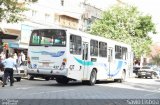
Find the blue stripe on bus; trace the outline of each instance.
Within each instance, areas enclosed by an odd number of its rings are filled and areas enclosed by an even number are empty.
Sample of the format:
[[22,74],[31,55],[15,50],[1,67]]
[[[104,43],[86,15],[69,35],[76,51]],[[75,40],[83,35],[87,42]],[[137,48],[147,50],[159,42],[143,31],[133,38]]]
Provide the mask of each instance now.
[[92,63],[94,62],[88,61],[81,60],[75,57],[74,57],[76,61],[82,65],[86,66],[90,66],[94,64]]
[[[122,61],[118,61],[118,63],[116,69],[114,71],[115,73],[108,74],[108,76],[113,76],[117,75],[120,71],[122,67],[124,62]],[[74,57],[76,61],[82,65],[87,66],[92,66],[93,64],[93,62],[89,61],[85,62],[84,60],[81,60],[75,57]],[[107,68],[107,65],[106,64],[102,65]]]
[[118,61],[118,66],[117,64],[116,70],[113,70],[117,73],[108,74],[108,76],[113,76],[117,75],[120,71],[123,65],[123,61]]
[[56,52],[52,52],[42,51],[36,51],[38,52],[34,51],[30,51],[33,53],[39,53],[43,55],[50,55],[52,57],[58,57],[62,56],[65,52],[66,51],[59,51],[55,53]]

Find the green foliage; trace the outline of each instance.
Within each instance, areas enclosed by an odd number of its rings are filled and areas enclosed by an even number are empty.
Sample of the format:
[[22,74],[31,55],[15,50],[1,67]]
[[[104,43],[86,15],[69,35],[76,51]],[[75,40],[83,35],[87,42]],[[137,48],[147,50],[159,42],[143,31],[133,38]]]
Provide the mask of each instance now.
[[151,16],[146,15],[142,16],[144,15],[138,11],[136,7],[132,6],[127,6],[123,7],[119,6],[114,6],[109,9],[110,10],[104,11],[104,12],[101,19],[96,21],[92,24],[91,29],[91,33],[94,34],[102,36],[108,38],[123,42],[131,45],[136,56],[139,57],[143,54],[148,54],[150,51],[149,46],[152,42],[150,38],[147,36],[148,32],[152,32],[155,33],[155,27],[153,22]]
[[[18,3],[17,0],[0,0],[0,21],[5,20],[8,22],[6,23],[12,23],[16,22],[21,21],[25,18],[24,17],[22,14],[22,13],[27,10],[29,9],[25,8],[25,4],[27,4],[26,2],[22,3]],[[35,2],[38,0],[33,0],[33,2]]]

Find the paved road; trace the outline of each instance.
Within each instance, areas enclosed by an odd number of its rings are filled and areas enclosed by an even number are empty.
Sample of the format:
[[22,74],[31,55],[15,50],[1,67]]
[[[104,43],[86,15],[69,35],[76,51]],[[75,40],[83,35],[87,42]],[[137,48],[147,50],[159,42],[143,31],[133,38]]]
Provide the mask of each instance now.
[[122,83],[106,82],[102,82],[98,83],[94,86],[92,86],[82,85],[81,82],[72,82],[67,85],[61,85],[57,84],[54,80],[47,81],[39,79],[30,81],[25,79],[24,79],[20,82],[15,82],[14,86],[13,87],[7,86],[4,88],[0,87],[0,98],[3,99],[160,99],[160,80],[156,79],[144,79],[133,78],[127,80],[129,81]]

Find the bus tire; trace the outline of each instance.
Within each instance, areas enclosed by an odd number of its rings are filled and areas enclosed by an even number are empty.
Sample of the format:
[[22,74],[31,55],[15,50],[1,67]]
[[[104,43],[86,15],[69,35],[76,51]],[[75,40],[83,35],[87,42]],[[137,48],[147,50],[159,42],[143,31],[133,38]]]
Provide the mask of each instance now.
[[50,77],[45,77],[45,80],[48,81],[50,80]]
[[124,69],[122,72],[121,78],[119,79],[114,79],[114,83],[115,82],[121,83],[124,82],[126,77],[126,73]]
[[27,77],[28,80],[33,80],[34,78],[34,76],[28,74]]
[[124,70],[122,71],[121,82],[125,82],[126,78],[126,71]]
[[67,77],[57,77],[56,80],[57,83],[62,84],[68,84],[69,80]]
[[91,73],[89,83],[87,83],[91,86],[95,85],[97,77],[97,73],[95,69],[93,69]]
[[84,85],[88,85],[88,82],[90,81],[83,80],[82,83]]

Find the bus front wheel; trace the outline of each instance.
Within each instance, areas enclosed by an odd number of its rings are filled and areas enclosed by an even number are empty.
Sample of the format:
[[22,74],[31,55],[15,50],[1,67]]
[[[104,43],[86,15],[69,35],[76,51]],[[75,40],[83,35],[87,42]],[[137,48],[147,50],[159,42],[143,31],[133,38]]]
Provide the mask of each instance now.
[[114,83],[115,82],[121,83],[124,82],[126,78],[126,73],[124,69],[122,72],[121,78],[119,79],[114,79]]
[[95,69],[93,69],[90,76],[89,85],[92,85],[90,86],[95,85],[97,77],[97,73]]

